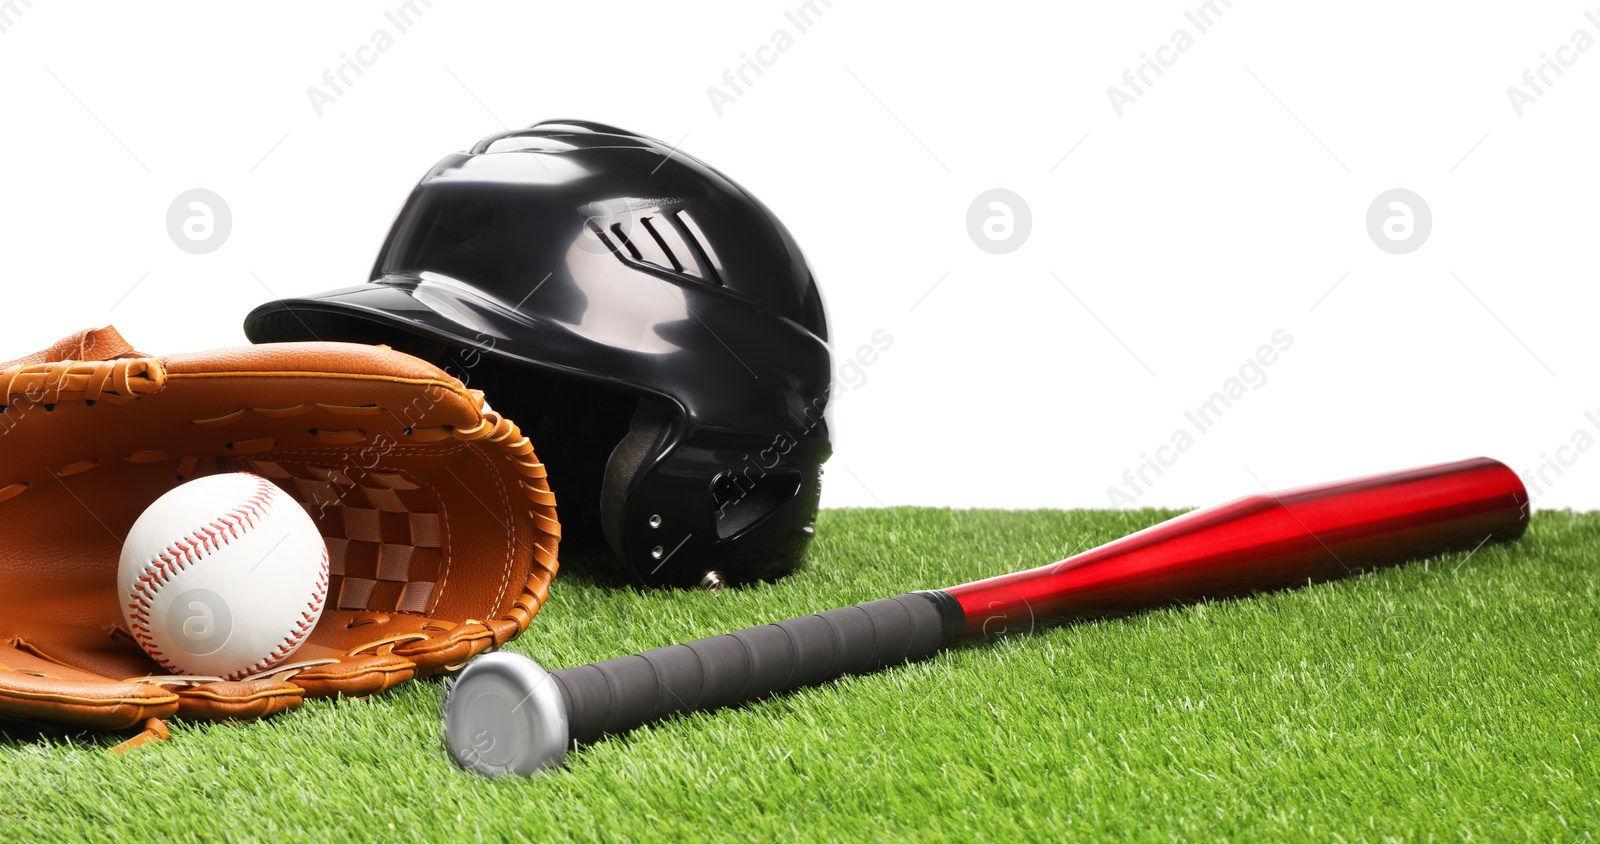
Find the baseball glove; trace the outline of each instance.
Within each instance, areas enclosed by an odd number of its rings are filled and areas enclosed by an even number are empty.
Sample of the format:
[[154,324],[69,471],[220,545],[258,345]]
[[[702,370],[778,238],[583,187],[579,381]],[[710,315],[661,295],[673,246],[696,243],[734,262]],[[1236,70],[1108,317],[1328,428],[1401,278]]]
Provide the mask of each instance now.
[[[76,334],[39,353],[0,366],[5,408],[0,417],[0,717],[110,730],[145,727],[137,740],[165,737],[164,717],[252,720],[298,706],[305,697],[372,695],[409,679],[447,671],[523,632],[545,600],[557,566],[558,523],[543,467],[516,426],[486,406],[483,396],[431,364],[385,347],[338,343],[286,343],[156,357],[137,353],[110,327]],[[243,679],[170,675],[150,659],[125,629],[116,587],[121,541],[144,508],[170,488],[197,476],[237,471],[254,473],[280,486],[303,505],[327,540],[330,576],[322,618],[289,661]]]

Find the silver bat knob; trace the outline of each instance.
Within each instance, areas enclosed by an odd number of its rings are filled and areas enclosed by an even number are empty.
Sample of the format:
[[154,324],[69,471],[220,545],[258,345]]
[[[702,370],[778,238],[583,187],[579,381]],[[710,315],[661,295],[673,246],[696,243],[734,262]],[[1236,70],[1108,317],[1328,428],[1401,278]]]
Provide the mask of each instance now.
[[461,671],[448,693],[444,707],[444,731],[447,750],[461,767],[486,776],[529,775],[561,765],[569,746],[569,729],[565,702],[551,675],[533,660],[513,653],[495,652],[475,659]]

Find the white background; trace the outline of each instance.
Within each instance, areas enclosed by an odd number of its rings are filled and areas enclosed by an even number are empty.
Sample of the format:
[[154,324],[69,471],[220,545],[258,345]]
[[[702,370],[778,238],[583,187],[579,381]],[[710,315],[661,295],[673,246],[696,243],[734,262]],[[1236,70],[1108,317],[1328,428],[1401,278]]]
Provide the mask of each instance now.
[[[847,373],[825,506],[1105,507],[1123,481],[1280,328],[1295,339],[1266,377],[1133,499],[1136,506],[1197,506],[1244,493],[1482,454],[1505,460],[1529,479],[1546,458],[1572,463],[1535,489],[1540,507],[1600,508],[1600,454],[1559,449],[1581,431],[1600,440],[1594,327],[1599,46],[1583,53],[1518,117],[1506,92],[1581,29],[1600,39],[1582,4],[1289,4],[1236,0],[1204,34],[1183,14],[1201,2],[916,4],[834,0],[803,34],[784,14],[802,2],[483,4],[438,0],[404,33],[384,13],[402,2],[162,5],[6,0],[0,24],[6,319],[2,358],[27,353],[85,325],[115,323],[141,350],[160,353],[242,343],[241,317],[261,301],[363,282],[398,205],[432,162],[493,132],[556,117],[599,120],[658,137],[722,169],[764,199],[798,236],[825,287],[840,364],[881,329],[893,347]],[[1379,250],[1365,229],[1368,204],[1391,187],[1416,191],[1431,207],[1434,228],[1424,246],[1405,256]],[[234,214],[228,242],[207,256],[178,250],[165,229],[168,204],[191,187],[217,191]],[[1003,256],[979,250],[967,234],[967,206],[989,188],[1015,190],[1031,207],[1032,235]],[[1181,28],[1195,41],[1118,117],[1106,91]],[[307,92],[381,30],[395,41],[318,115]],[[794,41],[737,94],[722,79],[783,29]],[[735,96],[717,114],[707,93],[713,85]]]

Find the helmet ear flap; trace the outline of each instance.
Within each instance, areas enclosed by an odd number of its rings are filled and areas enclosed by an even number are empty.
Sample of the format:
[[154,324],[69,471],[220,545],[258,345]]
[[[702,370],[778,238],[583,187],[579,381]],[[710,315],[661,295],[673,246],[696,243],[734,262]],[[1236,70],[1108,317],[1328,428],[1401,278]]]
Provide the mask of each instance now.
[[601,525],[608,545],[634,576],[634,561],[628,559],[623,521],[626,515],[626,505],[636,478],[649,460],[660,452],[673,427],[673,417],[659,401],[641,397],[627,433],[615,446],[606,464],[601,492]]

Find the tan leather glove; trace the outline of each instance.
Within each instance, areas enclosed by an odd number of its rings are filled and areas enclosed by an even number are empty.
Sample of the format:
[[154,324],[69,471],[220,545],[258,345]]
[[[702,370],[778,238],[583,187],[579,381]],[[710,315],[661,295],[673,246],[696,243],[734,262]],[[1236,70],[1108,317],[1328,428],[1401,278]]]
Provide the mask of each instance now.
[[[372,695],[407,680],[457,668],[469,658],[520,635],[545,600],[557,566],[558,522],[543,467],[516,426],[486,406],[482,395],[430,364],[384,347],[337,343],[285,343],[154,357],[135,352],[112,328],[74,334],[45,351],[0,366],[0,390],[6,406],[0,418],[0,716],[110,730],[140,726],[162,736],[161,718],[251,719],[298,706],[305,696]],[[243,680],[169,676],[141,650],[125,629],[116,586],[122,540],[143,509],[167,490],[195,476],[248,471],[275,482],[304,506],[328,542],[331,578],[324,614],[304,645],[283,664]]]

